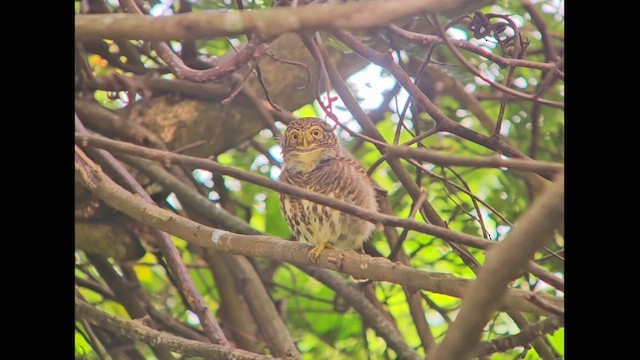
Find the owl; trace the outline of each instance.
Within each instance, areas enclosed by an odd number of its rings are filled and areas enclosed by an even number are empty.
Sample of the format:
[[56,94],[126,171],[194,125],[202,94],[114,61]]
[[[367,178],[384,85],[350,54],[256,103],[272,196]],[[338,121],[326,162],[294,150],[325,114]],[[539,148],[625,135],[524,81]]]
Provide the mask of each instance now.
[[[336,198],[343,201],[372,210],[378,210],[374,185],[360,164],[339,142],[331,127],[319,118],[302,118],[290,122],[280,140],[284,159],[282,172],[279,181]],[[286,194],[281,192],[280,197],[281,210],[296,239],[314,245],[308,258],[316,260],[325,248],[334,248],[340,250],[353,250],[362,253],[364,242],[370,237],[375,225],[367,221],[332,208]]]

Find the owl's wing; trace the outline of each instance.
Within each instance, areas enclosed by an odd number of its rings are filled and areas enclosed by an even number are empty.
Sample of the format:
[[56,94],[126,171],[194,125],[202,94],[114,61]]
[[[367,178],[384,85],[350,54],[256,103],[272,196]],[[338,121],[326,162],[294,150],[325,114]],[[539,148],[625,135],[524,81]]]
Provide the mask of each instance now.
[[377,183],[377,182],[367,175],[366,171],[357,158],[341,143],[339,149],[339,154],[342,158],[347,159],[354,165],[351,165],[367,177],[371,183],[376,193],[381,196],[385,196],[388,192]]

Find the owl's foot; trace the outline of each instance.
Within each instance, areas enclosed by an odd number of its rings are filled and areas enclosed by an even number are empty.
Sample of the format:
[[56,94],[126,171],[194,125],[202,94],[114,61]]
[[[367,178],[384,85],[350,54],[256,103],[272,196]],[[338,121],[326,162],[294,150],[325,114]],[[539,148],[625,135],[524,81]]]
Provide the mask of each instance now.
[[317,263],[320,255],[324,250],[326,248],[332,248],[332,246],[328,243],[321,243],[317,245],[312,249],[311,249],[308,255],[308,259],[311,261],[315,261]]

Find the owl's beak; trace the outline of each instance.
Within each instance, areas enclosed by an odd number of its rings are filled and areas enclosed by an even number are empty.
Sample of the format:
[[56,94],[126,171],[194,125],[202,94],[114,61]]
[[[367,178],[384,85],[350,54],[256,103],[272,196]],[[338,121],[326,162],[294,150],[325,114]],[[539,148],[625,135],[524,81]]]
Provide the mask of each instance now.
[[308,134],[304,134],[306,135],[302,136],[302,144],[303,149],[308,149],[308,148],[311,143],[313,139],[312,135]]

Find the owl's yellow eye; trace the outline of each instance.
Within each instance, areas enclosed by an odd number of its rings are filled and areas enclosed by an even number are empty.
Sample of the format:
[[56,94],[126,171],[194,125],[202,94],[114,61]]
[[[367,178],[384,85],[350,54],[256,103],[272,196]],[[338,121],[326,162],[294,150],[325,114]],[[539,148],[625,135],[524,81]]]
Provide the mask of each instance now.
[[319,138],[321,134],[319,130],[315,129],[312,131],[312,135],[317,138]]

